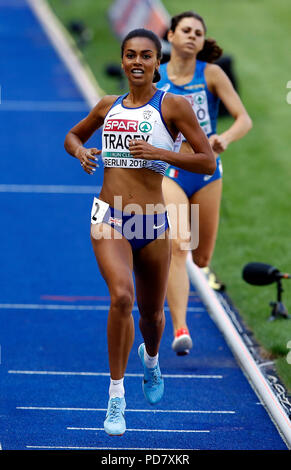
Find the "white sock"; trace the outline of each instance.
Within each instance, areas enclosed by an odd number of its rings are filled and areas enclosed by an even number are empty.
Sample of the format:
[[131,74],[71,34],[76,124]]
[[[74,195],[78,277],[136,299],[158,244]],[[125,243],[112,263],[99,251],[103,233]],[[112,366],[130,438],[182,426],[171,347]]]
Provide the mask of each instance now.
[[150,368],[154,368],[157,365],[158,361],[159,354],[153,357],[148,355],[148,354],[145,347],[144,350],[144,359],[146,367]]
[[124,386],[123,384],[124,378],[120,378],[122,379],[116,380],[110,379],[109,395],[110,399],[113,398],[120,397],[118,398],[123,398],[125,393]]

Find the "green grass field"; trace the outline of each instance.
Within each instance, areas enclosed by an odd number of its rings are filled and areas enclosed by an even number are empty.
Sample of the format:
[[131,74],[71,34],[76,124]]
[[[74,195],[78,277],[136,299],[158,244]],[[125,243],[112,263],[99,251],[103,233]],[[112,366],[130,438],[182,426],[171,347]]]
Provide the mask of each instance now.
[[[214,37],[223,48],[225,53],[233,57],[235,70],[239,83],[239,93],[253,121],[253,129],[245,138],[231,145],[222,157],[224,169],[224,190],[218,239],[212,265],[218,276],[226,282],[229,294],[249,327],[262,347],[265,356],[275,360],[278,373],[291,392],[291,367],[286,358],[289,351],[287,344],[291,339],[291,320],[267,321],[270,313],[269,301],[276,299],[275,285],[264,287],[251,286],[242,281],[241,270],[247,262],[258,261],[273,264],[282,271],[291,271],[291,190],[290,137],[291,105],[287,103],[287,83],[291,78],[290,31],[291,13],[289,0],[237,0],[233,2],[226,0],[214,2],[210,0],[198,0],[194,3],[186,0],[164,0],[164,4],[171,15],[193,8],[205,18],[209,36]],[[81,19],[93,31],[93,39],[81,51],[105,93],[120,94],[119,82],[105,75],[106,64],[120,62],[120,43],[111,33],[107,17],[107,9],[111,2],[104,0],[49,0],[50,4],[65,26],[72,20]],[[291,314],[291,281],[284,281],[283,301]],[[219,121],[219,132],[232,123],[228,117]]]

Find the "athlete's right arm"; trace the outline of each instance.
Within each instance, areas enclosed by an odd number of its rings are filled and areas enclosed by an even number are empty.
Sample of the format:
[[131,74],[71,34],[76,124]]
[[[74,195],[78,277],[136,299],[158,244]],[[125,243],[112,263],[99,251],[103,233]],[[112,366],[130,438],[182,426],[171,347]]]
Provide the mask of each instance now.
[[96,149],[88,149],[83,146],[95,131],[102,126],[106,115],[114,102],[117,98],[117,96],[110,95],[102,98],[91,111],[88,116],[75,125],[67,134],[65,139],[64,146],[67,152],[81,161],[87,158],[91,153],[91,156],[101,152]]
[[183,134],[195,153],[181,153],[171,152],[167,161],[172,165],[177,166],[188,171],[205,174],[213,174],[216,168],[216,161],[212,149],[204,132],[199,124],[196,116],[189,102],[182,96],[168,93],[163,100],[162,109],[165,121],[172,135],[176,137],[179,131]]

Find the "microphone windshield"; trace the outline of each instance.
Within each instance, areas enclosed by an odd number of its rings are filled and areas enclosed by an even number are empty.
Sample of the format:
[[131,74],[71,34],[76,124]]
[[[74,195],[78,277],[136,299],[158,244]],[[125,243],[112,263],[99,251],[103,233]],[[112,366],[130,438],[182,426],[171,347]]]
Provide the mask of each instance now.
[[277,281],[280,271],[276,268],[270,265],[263,263],[254,262],[246,265],[243,270],[242,275],[243,279],[250,284],[255,285],[267,285]]

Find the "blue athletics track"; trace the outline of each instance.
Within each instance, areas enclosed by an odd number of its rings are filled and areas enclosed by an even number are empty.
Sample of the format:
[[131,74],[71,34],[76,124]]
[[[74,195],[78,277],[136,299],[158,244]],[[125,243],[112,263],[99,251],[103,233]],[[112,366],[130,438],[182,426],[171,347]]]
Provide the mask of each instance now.
[[[286,449],[286,446],[259,400],[243,374],[220,333],[194,291],[189,298],[188,319],[195,345],[189,356],[178,357],[171,351],[172,331],[169,311],[166,305],[166,326],[160,350],[160,365],[165,378],[165,394],[163,400],[154,408],[147,404],[142,393],[142,371],[136,348],[142,341],[138,326],[138,311],[135,306],[136,338],[130,356],[125,380],[127,409],[126,415],[127,431],[122,437],[108,437],[102,428],[107,405],[109,381],[106,330],[109,295],[94,258],[89,236],[91,204],[102,183],[102,166],[93,177],[84,173],[76,160],[65,153],[63,143],[66,132],[89,112],[88,105],[26,2],[22,0],[0,0],[0,29],[1,51],[0,63],[1,97],[0,113],[1,125],[0,191],[1,211],[0,252],[1,280],[0,288],[1,386],[1,449],[6,450],[55,449],[243,449]],[[96,134],[88,145],[100,145],[100,136]]]

